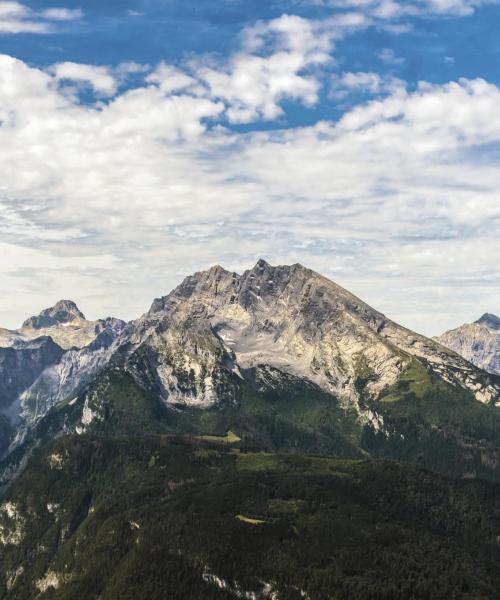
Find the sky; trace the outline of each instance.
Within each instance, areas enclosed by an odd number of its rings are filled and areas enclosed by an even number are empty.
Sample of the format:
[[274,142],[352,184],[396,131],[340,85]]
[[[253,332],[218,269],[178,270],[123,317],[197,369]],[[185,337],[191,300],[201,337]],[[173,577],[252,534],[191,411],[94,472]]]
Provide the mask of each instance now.
[[500,5],[498,0],[172,0],[0,1],[0,326],[18,328],[24,319],[63,298],[74,299],[89,319],[111,315],[131,320],[146,311],[154,298],[168,293],[184,276],[217,264],[240,273],[262,257],[272,264],[301,263],[336,281],[391,318],[430,336],[478,318],[485,312],[500,313]]

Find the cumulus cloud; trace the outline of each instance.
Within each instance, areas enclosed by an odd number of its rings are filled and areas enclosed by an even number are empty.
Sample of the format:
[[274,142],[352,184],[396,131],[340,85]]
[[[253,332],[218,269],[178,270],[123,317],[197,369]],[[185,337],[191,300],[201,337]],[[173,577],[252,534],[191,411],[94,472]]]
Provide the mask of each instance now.
[[[4,281],[22,280],[22,286],[35,286],[37,269],[43,269],[43,288],[37,292],[45,302],[72,292],[62,275],[68,267],[72,270],[70,284],[80,290],[88,311],[96,316],[100,307],[127,317],[135,316],[154,296],[167,291],[184,273],[219,262],[240,270],[261,254],[274,261],[301,261],[325,272],[404,322],[426,330],[425,316],[417,318],[410,296],[423,305],[442,306],[445,313],[460,288],[459,311],[480,289],[486,305],[493,302],[500,275],[496,258],[500,249],[496,232],[500,219],[497,192],[500,182],[498,165],[488,149],[500,143],[499,88],[482,80],[454,82],[444,86],[421,85],[417,92],[402,92],[353,108],[341,120],[293,130],[238,134],[219,126],[207,129],[207,120],[224,123],[226,107],[217,100],[181,92],[190,89],[190,82],[167,69],[173,88],[151,83],[122,93],[105,105],[83,106],[53,85],[55,76],[3,55],[0,61],[0,138],[2,242],[24,248],[22,255],[33,257],[35,247],[40,257],[16,272],[2,270]],[[45,260],[49,256],[65,256],[63,263]]]
[[472,14],[482,5],[497,4],[499,0],[374,0],[298,0],[299,4],[329,6],[336,9],[354,10],[359,11],[373,19],[383,21],[389,21],[405,17],[426,16],[430,15],[443,16],[466,16]]
[[352,93],[359,93],[371,95],[394,94],[405,89],[405,82],[398,78],[391,76],[386,76],[371,72],[347,72],[333,76],[332,80],[330,93],[332,98],[341,100]]
[[226,107],[225,115],[230,123],[250,123],[256,120],[274,120],[283,115],[282,102],[288,100],[298,102],[306,106],[312,106],[317,103],[321,86],[321,68],[333,63],[332,53],[335,41],[354,31],[367,27],[370,23],[360,13],[346,13],[327,20],[310,20],[294,15],[285,15],[267,22],[260,22],[243,30],[241,48],[228,59],[224,61],[210,57],[199,57],[191,60],[182,70],[162,62],[146,81],[156,84],[164,91],[178,92],[182,90],[196,96],[214,98],[224,103]]
[[196,63],[192,65],[197,78],[207,87],[211,96],[220,99],[228,105],[227,116],[232,123],[248,123],[258,118],[275,119],[283,113],[280,103],[284,98],[293,99],[309,106],[315,104],[318,98],[319,84],[317,78],[311,75],[311,70],[316,66],[324,64],[330,60],[331,40],[327,33],[319,31],[315,23],[297,16],[285,15],[266,23],[259,23],[245,31],[243,48],[224,65],[213,66]]
[[[314,104],[321,84],[320,69],[329,64],[335,39],[367,22],[349,13],[342,22],[317,22],[287,16],[245,30],[240,49],[225,61],[196,57],[182,68],[162,62],[154,68],[129,62],[114,68],[62,63],[43,71],[6,55],[0,56],[0,230],[3,261],[0,271],[2,289],[16,290],[16,297],[36,298],[41,307],[20,305],[14,312],[10,295],[0,297],[0,312],[12,320],[0,324],[14,326],[27,314],[77,290],[82,307],[93,318],[107,313],[132,319],[156,296],[167,292],[184,275],[217,262],[239,271],[262,256],[273,262],[302,262],[328,275],[401,322],[430,334],[474,316],[470,311],[498,310],[500,210],[497,197],[500,180],[497,150],[500,146],[499,87],[483,80],[461,80],[440,86],[423,83],[411,93],[395,78],[368,72],[341,72],[333,81],[338,93],[366,92],[377,97],[353,107],[338,121],[322,121],[310,127],[245,133],[234,132],[227,124],[280,116],[284,99]],[[87,83],[101,96],[96,103],[83,103],[60,83]],[[131,73],[142,79],[124,92],[119,83]]]
[[54,22],[69,21],[81,18],[84,13],[79,9],[49,8],[39,12],[34,11],[26,5],[16,1],[0,1],[0,34],[38,33],[39,34],[48,33],[54,30]]
[[110,69],[106,67],[82,64],[71,62],[63,62],[57,64],[52,67],[52,71],[55,77],[58,81],[67,80],[89,84],[96,92],[106,96],[111,96],[115,94],[117,90],[117,82]]
[[191,91],[198,95],[203,95],[205,92],[196,79],[185,72],[177,68],[162,61],[153,72],[146,77],[146,82],[152,83],[158,85],[162,92],[168,94],[181,91]]

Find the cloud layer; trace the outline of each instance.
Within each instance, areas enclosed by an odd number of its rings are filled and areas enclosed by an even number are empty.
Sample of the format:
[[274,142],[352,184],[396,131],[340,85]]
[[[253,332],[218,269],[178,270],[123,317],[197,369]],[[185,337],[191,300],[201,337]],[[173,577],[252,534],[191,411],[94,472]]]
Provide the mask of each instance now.
[[[262,256],[276,263],[299,261],[327,274],[391,316],[424,332],[435,333],[479,312],[498,310],[500,226],[498,150],[500,146],[499,87],[482,80],[462,80],[441,86],[423,83],[410,93],[399,79],[363,72],[341,72],[334,77],[332,103],[338,94],[362,92],[370,96],[337,121],[327,120],[305,127],[244,132],[231,125],[279,119],[290,101],[314,107],[325,81],[324,70],[332,67],[335,40],[365,23],[351,15],[334,24],[287,16],[245,30],[240,48],[226,60],[194,56],[184,65],[161,64],[153,68],[127,63],[114,68],[62,62],[42,71],[10,56],[0,55],[0,215],[1,249],[0,286],[15,293],[0,297],[0,313],[6,316],[2,325],[16,326],[27,314],[62,297],[73,296],[91,316],[103,316],[103,312],[132,319],[145,309],[153,297],[167,292],[185,274],[218,262],[240,271]],[[143,79],[131,89],[123,84],[130,72]],[[89,102],[81,101],[81,85],[96,96]]]
[[48,8],[38,12],[33,10],[28,6],[16,1],[0,1],[0,34],[9,34],[32,33],[44,34],[54,31],[57,23],[65,21],[70,21],[82,18],[83,14],[82,9],[52,8]]

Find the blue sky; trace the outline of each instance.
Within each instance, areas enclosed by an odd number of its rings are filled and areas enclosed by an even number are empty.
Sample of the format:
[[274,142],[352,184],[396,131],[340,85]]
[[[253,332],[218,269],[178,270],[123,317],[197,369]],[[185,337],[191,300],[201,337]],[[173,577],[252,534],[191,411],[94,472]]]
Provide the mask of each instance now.
[[249,267],[261,256],[273,263],[301,262],[336,280],[394,319],[429,335],[479,317],[482,312],[500,312],[499,224],[500,98],[500,6],[495,1],[441,0],[298,0],[287,2],[259,2],[250,0],[61,2],[0,2],[0,251],[6,259],[0,266],[0,285],[11,292],[0,299],[0,325],[14,327],[27,316],[63,297],[73,297],[92,318],[109,314],[131,319],[145,310],[153,297],[166,293],[186,274],[218,262],[236,271]]
[[[2,51],[37,66],[46,67],[61,61],[68,61],[100,65],[117,65],[125,61],[154,65],[163,60],[180,65],[193,55],[214,54],[224,57],[236,50],[242,30],[260,20],[271,20],[286,14],[295,14],[310,19],[330,18],[335,12],[331,7],[292,2],[258,2],[254,0],[182,0],[133,2],[109,1],[105,3],[98,1],[85,2],[84,17],[60,26],[50,35],[23,34],[4,36],[1,40]],[[432,14],[409,19],[397,19],[408,27],[408,31],[396,34],[379,27],[371,27],[348,36],[336,45],[336,64],[327,70],[369,71],[384,74],[390,73],[405,80],[410,88],[422,80],[440,84],[456,79],[481,77],[495,83],[500,82],[500,40],[498,33],[500,15],[498,5],[486,5],[465,18],[454,14]],[[336,117],[360,98],[351,98],[340,107],[330,102],[327,94],[323,93],[320,102],[312,109],[305,110],[300,104],[290,106],[286,114],[286,125],[310,123],[318,119]],[[32,2],[28,5],[35,10],[43,10],[48,2]],[[74,10],[76,2],[58,2],[56,6]],[[394,60],[379,58],[386,51],[393,51]],[[283,121],[278,124],[267,123],[269,127],[282,125]]]

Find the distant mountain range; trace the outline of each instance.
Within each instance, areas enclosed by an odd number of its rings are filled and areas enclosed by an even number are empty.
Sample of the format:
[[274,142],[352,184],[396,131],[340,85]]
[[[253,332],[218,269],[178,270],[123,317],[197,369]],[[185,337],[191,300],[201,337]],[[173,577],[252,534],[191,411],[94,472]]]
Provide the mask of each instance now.
[[453,350],[475,365],[491,373],[500,375],[500,318],[492,314],[487,313],[473,323],[469,324],[465,324],[455,329],[448,331],[441,335],[435,338],[439,342],[445,346]]
[[[498,554],[500,462],[500,377],[473,364],[446,345],[447,339],[432,340],[402,327],[333,282],[298,264],[274,267],[262,260],[241,275],[216,266],[188,277],[169,294],[156,300],[144,315],[128,323],[112,318],[89,322],[73,302],[65,300],[29,319],[17,330],[0,330],[0,482],[4,487],[0,501],[0,597],[30,600],[37,598],[160,600],[164,598],[282,600],[336,598],[490,598],[500,584],[494,559]],[[495,335],[496,320],[488,314],[473,326]],[[435,473],[454,478],[491,480],[480,483],[452,482]]]
[[[3,331],[0,365],[2,375],[3,446],[8,466],[3,469],[3,480],[10,478],[29,451],[43,440],[71,431],[81,433],[104,427],[128,431],[140,428],[207,434],[238,428],[240,433],[270,448],[297,447],[316,452],[404,457],[432,468],[437,455],[427,456],[429,436],[435,444],[454,445],[465,462],[452,461],[458,474],[496,470],[496,437],[481,426],[466,453],[462,448],[466,436],[471,437],[470,411],[478,414],[471,423],[481,423],[485,418],[480,411],[500,404],[500,379],[480,369],[439,343],[400,326],[333,282],[300,265],[273,267],[261,259],[253,268],[239,275],[217,266],[189,277],[168,295],[155,300],[147,314],[127,324],[112,318],[90,322],[71,301],[62,301],[25,322],[18,331]],[[125,386],[131,395],[153,399],[154,410],[142,411],[138,423],[126,411],[116,423],[108,399]],[[449,402],[456,403],[454,420],[449,420]],[[423,450],[416,454],[415,445]]]

